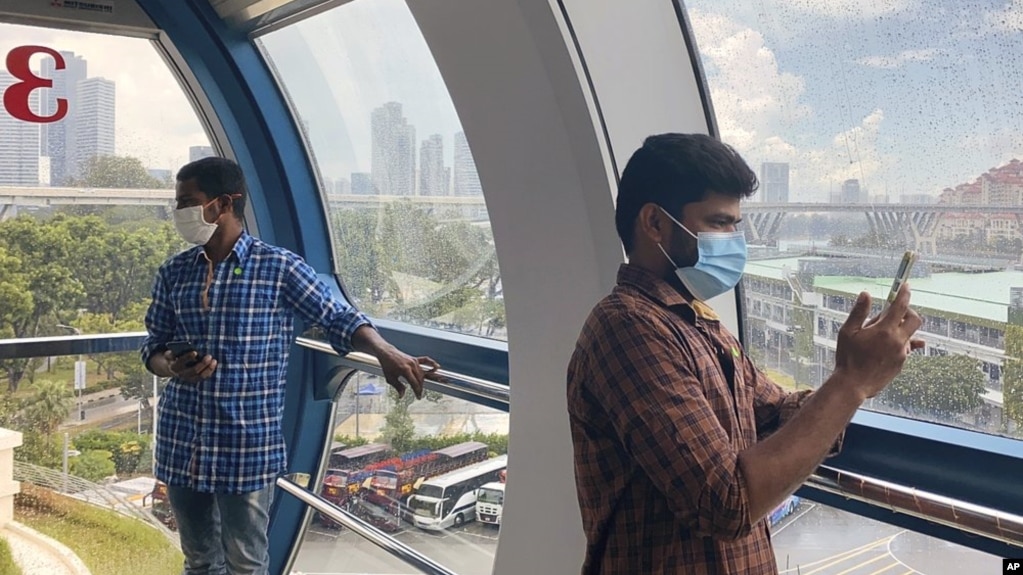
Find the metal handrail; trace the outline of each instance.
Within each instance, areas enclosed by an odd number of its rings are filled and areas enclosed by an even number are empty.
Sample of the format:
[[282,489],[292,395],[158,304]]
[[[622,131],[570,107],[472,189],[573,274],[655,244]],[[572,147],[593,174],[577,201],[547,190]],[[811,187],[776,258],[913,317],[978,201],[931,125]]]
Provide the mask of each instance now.
[[894,512],[911,516],[1018,547],[1023,547],[1023,517],[1013,514],[870,477],[847,472],[822,464],[803,485],[815,489],[872,505],[887,508]]
[[97,334],[28,338],[0,339],[0,360],[57,356],[82,355],[121,352],[138,351],[147,332],[129,332],[116,334]]
[[[500,404],[506,409],[510,401],[509,387],[469,376],[440,369],[428,374],[424,384],[425,388],[445,394],[456,393],[475,397]],[[342,356],[326,342],[300,336],[295,342],[300,346],[320,352],[338,356],[341,362],[348,367],[379,376],[383,375],[379,362],[374,356],[359,352],[352,352]]]
[[[1023,547],[1023,517],[872,477],[850,473],[827,466],[820,466],[805,482],[808,487],[932,522],[1013,546]],[[131,333],[97,336],[71,336],[14,340],[0,340],[0,359],[124,351],[123,346],[131,344],[136,348],[145,334]],[[425,388],[444,393],[477,398],[503,405],[507,409],[510,396],[507,386],[438,369],[425,383]],[[377,375],[382,375],[379,363],[373,356],[357,352],[341,356],[326,342],[300,337],[296,344],[306,348],[340,357],[340,361],[348,367]],[[53,349],[54,343],[59,346],[60,354]]]
[[305,489],[299,485],[283,477],[279,477],[276,481],[277,486],[298,499],[303,503],[373,543],[393,556],[418,569],[429,575],[456,575],[454,572],[383,532],[357,517],[347,512]]

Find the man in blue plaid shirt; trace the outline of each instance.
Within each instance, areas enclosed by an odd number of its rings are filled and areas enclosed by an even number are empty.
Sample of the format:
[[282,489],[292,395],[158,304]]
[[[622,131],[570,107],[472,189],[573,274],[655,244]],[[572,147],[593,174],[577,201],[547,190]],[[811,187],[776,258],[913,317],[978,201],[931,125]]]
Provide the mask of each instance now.
[[[258,240],[244,230],[242,218],[247,192],[240,166],[224,158],[205,158],[184,166],[177,175],[175,225],[182,238],[197,246],[171,257],[159,270],[146,320],[148,334],[141,349],[142,361],[153,374],[171,379],[159,402],[155,476],[168,485],[168,496],[180,533],[185,575],[266,575],[268,566],[267,539],[268,513],[276,477],[286,470],[286,452],[281,426],[288,355],[293,339],[293,315],[324,329],[332,346],[342,355],[354,349],[376,356],[388,382],[403,396],[407,383],[418,398],[423,392],[424,364],[435,370],[439,365],[429,357],[410,357],[385,341],[365,316],[341,299],[335,298],[313,269],[294,253]],[[187,341],[194,350],[177,355],[166,344],[177,341]]]

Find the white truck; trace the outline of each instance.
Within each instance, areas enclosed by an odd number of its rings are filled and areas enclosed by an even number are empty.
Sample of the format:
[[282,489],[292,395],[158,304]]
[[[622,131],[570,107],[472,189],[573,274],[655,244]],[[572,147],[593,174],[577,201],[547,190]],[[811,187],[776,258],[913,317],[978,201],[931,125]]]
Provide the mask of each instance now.
[[477,493],[476,508],[476,516],[478,521],[485,523],[497,525],[501,524],[505,486],[505,482],[492,482],[482,485]]

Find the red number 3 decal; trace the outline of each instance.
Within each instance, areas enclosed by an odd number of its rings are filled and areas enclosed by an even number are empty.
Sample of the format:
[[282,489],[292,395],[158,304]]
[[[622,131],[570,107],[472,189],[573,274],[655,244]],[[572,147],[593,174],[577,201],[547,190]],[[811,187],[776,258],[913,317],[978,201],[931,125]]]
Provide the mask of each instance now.
[[34,90],[53,87],[53,79],[43,78],[35,75],[30,68],[30,58],[35,54],[45,54],[55,58],[55,70],[63,70],[66,66],[64,60],[60,53],[50,48],[39,46],[22,46],[12,49],[8,54],[6,60],[6,66],[10,74],[19,80],[8,87],[3,96],[3,104],[7,111],[12,117],[26,122],[41,123],[49,123],[56,122],[64,118],[68,112],[68,101],[64,98],[57,98],[57,109],[51,116],[39,116],[30,108],[30,96]]

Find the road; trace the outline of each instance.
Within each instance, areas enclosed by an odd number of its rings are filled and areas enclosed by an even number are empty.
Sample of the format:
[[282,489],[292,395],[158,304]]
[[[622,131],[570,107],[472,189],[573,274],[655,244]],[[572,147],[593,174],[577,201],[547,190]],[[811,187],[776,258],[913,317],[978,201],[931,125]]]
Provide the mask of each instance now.
[[[1001,559],[861,517],[805,501],[796,511],[773,530],[772,540],[782,575],[981,575],[1001,573]],[[350,532],[340,532],[313,525],[307,535],[293,569],[294,575],[407,575],[417,571]],[[395,537],[461,575],[490,575],[497,542],[497,528],[472,522],[463,527],[436,534],[409,526]]]
[[65,429],[83,426],[88,427],[103,427],[102,423],[113,421],[120,422],[128,419],[129,414],[137,414],[138,408],[138,401],[134,399],[127,400],[122,397],[118,388],[105,391],[92,393],[83,395],[82,402],[85,413],[85,419],[80,421],[78,410],[78,399],[76,394],[71,412],[61,428]]

